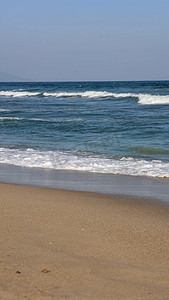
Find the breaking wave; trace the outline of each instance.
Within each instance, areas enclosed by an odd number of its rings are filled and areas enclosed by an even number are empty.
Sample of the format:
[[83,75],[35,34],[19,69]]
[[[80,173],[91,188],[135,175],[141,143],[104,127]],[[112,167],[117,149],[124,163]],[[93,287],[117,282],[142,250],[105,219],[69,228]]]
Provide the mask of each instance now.
[[18,98],[16,97],[31,97],[40,95],[42,93],[36,92],[29,92],[23,91],[25,92],[21,91],[23,92],[19,91],[20,92],[16,91],[0,91],[0,96],[14,97]]
[[138,103],[144,105],[169,104],[169,95],[157,95],[138,93],[115,93],[104,91],[95,91],[75,92],[50,92],[52,93],[46,92],[37,92],[17,91],[0,91],[0,96],[12,97],[16,98],[33,97],[37,96],[50,97],[63,98],[70,97],[74,98],[78,97],[85,98],[132,98],[138,98]]
[[159,95],[143,94],[139,94],[138,99],[139,97],[139,99],[138,103],[144,105],[154,105],[159,104],[157,105],[162,104],[169,104],[169,95]]
[[27,167],[46,168],[58,170],[71,170],[92,172],[97,173],[116,174],[127,175],[140,176],[163,177],[169,177],[169,163],[156,160],[149,161],[142,159],[135,159],[130,157],[126,158],[124,157],[120,159],[111,158],[107,158],[99,156],[94,157],[87,154],[82,156],[81,156],[76,153],[53,151],[41,151],[32,149],[22,150],[18,149],[0,148],[0,163],[4,163],[19,166]]

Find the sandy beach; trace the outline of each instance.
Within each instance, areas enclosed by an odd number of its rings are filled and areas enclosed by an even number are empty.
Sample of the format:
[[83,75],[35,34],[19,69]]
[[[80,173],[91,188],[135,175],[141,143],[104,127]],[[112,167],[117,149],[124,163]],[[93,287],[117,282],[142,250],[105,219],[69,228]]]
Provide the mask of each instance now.
[[128,197],[103,195],[94,193],[67,191],[6,184],[0,184],[0,227],[1,231],[0,240],[0,300],[21,300],[28,299],[32,300],[65,299],[100,299],[131,300],[148,299],[169,300],[169,207],[161,203]]

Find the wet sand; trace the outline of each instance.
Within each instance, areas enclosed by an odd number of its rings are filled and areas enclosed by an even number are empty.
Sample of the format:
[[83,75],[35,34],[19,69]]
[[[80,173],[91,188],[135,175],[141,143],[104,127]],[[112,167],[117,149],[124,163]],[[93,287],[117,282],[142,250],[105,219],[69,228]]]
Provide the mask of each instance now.
[[0,184],[0,227],[1,231],[0,240],[0,300],[21,300],[28,299],[32,300],[65,299],[95,299],[136,300],[143,299],[160,300],[169,299],[169,207],[162,203],[123,196],[112,196],[94,193],[67,191],[7,184]]

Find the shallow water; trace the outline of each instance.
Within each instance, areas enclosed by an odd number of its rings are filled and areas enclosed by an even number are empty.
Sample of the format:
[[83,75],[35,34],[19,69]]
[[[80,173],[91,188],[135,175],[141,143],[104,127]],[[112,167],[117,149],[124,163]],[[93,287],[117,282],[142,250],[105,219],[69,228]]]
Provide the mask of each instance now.
[[169,82],[159,82],[102,82],[50,83],[0,83],[0,163],[10,164],[18,166],[46,168],[56,170],[84,171],[97,173],[160,177],[169,177]]

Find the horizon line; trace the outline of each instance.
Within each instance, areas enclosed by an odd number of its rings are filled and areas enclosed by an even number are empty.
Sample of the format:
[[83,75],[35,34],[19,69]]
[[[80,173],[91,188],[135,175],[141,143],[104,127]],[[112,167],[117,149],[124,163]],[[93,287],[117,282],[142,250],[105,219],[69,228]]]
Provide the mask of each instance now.
[[142,79],[140,80],[39,80],[41,81],[37,80],[27,80],[23,81],[25,80],[17,81],[0,81],[0,83],[38,83],[53,82],[51,83],[60,82],[64,82],[62,83],[71,82],[73,83],[78,82],[150,82],[165,81],[169,81],[169,79]]

